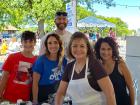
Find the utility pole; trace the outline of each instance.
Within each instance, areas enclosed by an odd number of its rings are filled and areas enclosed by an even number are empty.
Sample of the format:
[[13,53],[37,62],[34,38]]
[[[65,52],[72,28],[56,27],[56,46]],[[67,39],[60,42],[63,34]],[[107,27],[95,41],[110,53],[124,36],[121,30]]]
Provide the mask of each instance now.
[[76,11],[77,1],[75,0],[71,0],[73,9],[72,8],[73,12],[73,22],[72,20],[73,24],[74,32],[76,31],[77,27],[77,21],[76,14],[77,16]]

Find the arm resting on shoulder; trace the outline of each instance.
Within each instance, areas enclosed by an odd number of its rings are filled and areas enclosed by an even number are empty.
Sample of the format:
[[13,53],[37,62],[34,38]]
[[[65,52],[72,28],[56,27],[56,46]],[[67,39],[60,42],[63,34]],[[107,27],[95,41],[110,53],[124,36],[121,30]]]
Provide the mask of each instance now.
[[106,77],[105,77],[101,79],[100,79],[97,81],[104,94],[105,94],[107,105],[116,105],[116,101],[115,96],[114,89],[110,80],[108,76]]
[[58,89],[56,94],[55,101],[55,105],[62,105],[64,98],[65,95],[67,90],[68,84],[67,82],[63,81],[61,81]]

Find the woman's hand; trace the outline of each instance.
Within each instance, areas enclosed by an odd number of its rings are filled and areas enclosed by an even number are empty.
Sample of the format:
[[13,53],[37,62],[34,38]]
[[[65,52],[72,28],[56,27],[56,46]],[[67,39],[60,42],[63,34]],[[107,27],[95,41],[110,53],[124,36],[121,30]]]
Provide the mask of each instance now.
[[115,96],[114,89],[112,85],[111,81],[108,76],[103,78],[99,80],[98,79],[98,83],[100,87],[105,95],[107,103],[107,105],[116,105],[116,101]]
[[67,82],[63,81],[61,81],[58,89],[55,97],[55,105],[62,105],[64,98],[65,95],[67,90],[68,84]]

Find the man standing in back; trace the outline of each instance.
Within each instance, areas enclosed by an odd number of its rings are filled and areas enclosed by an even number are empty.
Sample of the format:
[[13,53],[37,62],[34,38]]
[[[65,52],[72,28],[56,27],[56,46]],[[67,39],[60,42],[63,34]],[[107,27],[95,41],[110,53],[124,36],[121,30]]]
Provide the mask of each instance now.
[[[55,33],[59,35],[63,43],[65,49],[65,51],[67,47],[71,36],[71,33],[66,30],[66,29],[68,22],[67,13],[63,11],[57,11],[55,15],[55,20],[54,21],[56,26],[56,30],[52,31]],[[44,42],[48,34],[45,35],[45,36],[41,38],[41,44],[40,48],[39,55],[43,55],[45,52],[46,51]]]

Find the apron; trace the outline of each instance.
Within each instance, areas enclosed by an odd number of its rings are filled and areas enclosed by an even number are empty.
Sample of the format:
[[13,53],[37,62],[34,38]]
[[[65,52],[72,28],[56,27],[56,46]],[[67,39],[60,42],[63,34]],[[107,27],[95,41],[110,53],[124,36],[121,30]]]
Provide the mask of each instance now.
[[81,79],[73,80],[72,80],[74,73],[75,68],[75,64],[74,64],[72,73],[71,77],[67,91],[67,95],[69,95],[72,99],[72,105],[106,105],[105,97],[103,93],[104,92],[99,92],[93,89],[90,85],[88,81],[87,74],[88,76],[88,59],[87,57],[86,64],[85,77]]

